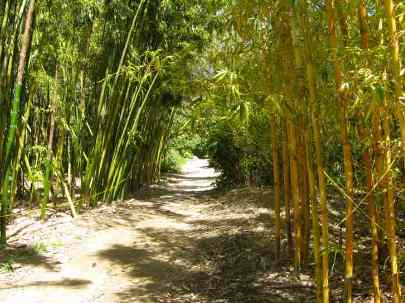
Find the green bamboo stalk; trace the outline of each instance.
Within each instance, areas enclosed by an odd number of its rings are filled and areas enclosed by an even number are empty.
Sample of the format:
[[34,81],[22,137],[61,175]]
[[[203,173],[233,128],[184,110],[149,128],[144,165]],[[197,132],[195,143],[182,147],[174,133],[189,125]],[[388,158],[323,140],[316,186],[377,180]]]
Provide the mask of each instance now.
[[9,201],[10,179],[9,181],[10,173],[10,169],[11,157],[15,146],[16,132],[20,118],[20,106],[26,65],[30,47],[31,39],[31,29],[34,16],[35,0],[31,0],[28,9],[26,16],[24,31],[22,38],[22,43],[18,68],[15,87],[15,91],[10,116],[10,124],[7,135],[4,153],[5,153],[4,160],[4,166],[3,170],[5,173],[2,182],[2,195],[0,221],[0,244],[6,244],[6,232],[7,218],[9,211]]
[[49,195],[50,189],[52,185],[52,174],[53,164],[52,166],[53,158],[53,146],[55,127],[55,122],[56,108],[58,93],[58,70],[59,68],[57,64],[55,70],[54,87],[52,97],[50,101],[50,122],[48,142],[47,150],[47,154],[45,162],[45,170],[43,183],[44,185],[44,190],[43,197],[41,203],[41,208],[40,217],[43,222],[46,216],[47,207],[49,200]]
[[[10,204],[11,202],[10,208],[12,209],[15,202],[15,198],[17,190],[17,176],[20,170],[21,166],[21,159],[25,145],[26,139],[26,133],[28,125],[28,121],[31,113],[32,103],[32,93],[30,93],[28,99],[24,115],[22,121],[21,129],[21,133],[19,136],[18,148],[12,175],[12,186]],[[23,188],[24,190],[24,185]]]

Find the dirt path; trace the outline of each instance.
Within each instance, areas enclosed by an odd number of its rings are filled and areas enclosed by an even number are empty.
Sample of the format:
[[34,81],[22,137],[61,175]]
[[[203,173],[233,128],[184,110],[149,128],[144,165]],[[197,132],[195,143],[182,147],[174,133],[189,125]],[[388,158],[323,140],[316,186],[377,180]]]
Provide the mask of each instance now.
[[145,196],[91,211],[74,220],[58,215],[46,225],[33,224],[37,227],[19,228],[17,222],[14,227],[16,236],[9,240],[16,248],[9,254],[13,255],[12,272],[0,274],[0,302],[58,303],[89,302],[103,303],[120,302],[146,303],[151,302],[209,302],[222,303],[231,302],[311,302],[313,293],[311,281],[307,275],[293,276],[288,273],[288,268],[280,268],[276,272],[272,250],[272,240],[269,235],[271,213],[268,208],[269,194],[264,191],[253,193],[240,191],[227,194],[225,204],[223,195],[211,190],[217,174],[207,166],[207,161],[194,158],[187,163],[182,174],[169,175],[164,185],[157,186]]

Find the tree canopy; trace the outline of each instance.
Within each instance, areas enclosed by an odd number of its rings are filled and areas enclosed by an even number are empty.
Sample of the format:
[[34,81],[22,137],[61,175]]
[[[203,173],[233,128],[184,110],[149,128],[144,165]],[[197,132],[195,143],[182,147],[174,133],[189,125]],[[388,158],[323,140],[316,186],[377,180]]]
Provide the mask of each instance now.
[[[381,251],[386,247],[389,255],[392,302],[401,302],[400,270],[404,265],[403,256],[398,254],[398,228],[403,228],[405,169],[405,83],[402,62],[405,55],[405,2],[393,0],[277,0],[204,0],[70,0],[5,0],[0,2],[0,139],[1,241],[6,243],[6,228],[12,217],[12,209],[20,200],[29,201],[29,207],[40,207],[42,221],[47,218],[47,209],[59,194],[66,197],[73,216],[91,207],[121,199],[158,181],[162,171],[175,168],[179,159],[192,153],[208,157],[212,166],[221,171],[220,186],[273,186],[274,198],[269,203],[275,212],[274,228],[276,256],[287,250],[296,269],[300,270],[314,258],[314,278],[317,284],[317,302],[331,301],[329,286],[331,244],[329,221],[329,201],[332,194],[338,194],[345,205],[344,277],[345,301],[351,302],[356,264],[356,222],[365,217],[370,228],[371,286],[375,302],[383,302],[381,284]],[[287,246],[281,244],[285,237]]]

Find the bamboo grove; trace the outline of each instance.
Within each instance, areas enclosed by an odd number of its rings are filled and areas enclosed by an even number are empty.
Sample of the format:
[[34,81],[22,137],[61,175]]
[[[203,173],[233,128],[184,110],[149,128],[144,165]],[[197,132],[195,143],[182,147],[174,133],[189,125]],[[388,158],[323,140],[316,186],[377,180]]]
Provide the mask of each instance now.
[[[242,156],[233,160],[225,159],[215,147],[213,153],[218,168],[227,170],[234,182],[251,184],[252,176],[260,179],[271,178],[274,194],[272,205],[276,256],[281,257],[287,253],[298,272],[314,262],[314,276],[317,286],[317,302],[329,302],[337,299],[331,292],[331,287],[344,289],[344,302],[353,302],[353,294],[359,286],[356,282],[357,264],[360,248],[359,237],[360,221],[367,225],[370,277],[369,289],[374,302],[384,302],[383,285],[387,276],[392,302],[402,302],[400,279],[399,259],[403,253],[398,246],[398,220],[404,212],[404,162],[405,158],[404,123],[404,83],[402,63],[404,56],[404,4],[400,1],[333,0],[319,1],[296,0],[292,1],[238,1],[229,8],[229,31],[213,39],[221,53],[211,52],[206,59],[218,72],[210,81],[210,95],[197,110],[198,124],[212,116],[226,117],[210,135],[216,138],[218,132],[227,132],[220,139],[231,143]],[[331,223],[331,217],[336,218],[331,205],[337,194],[344,215],[338,223]],[[342,254],[343,280],[336,285],[335,263],[337,250]],[[256,124],[264,119],[266,127],[258,131]],[[271,170],[271,177],[262,168]],[[227,150],[227,158],[234,154]],[[239,115],[228,109],[233,108]]]
[[[398,218],[404,214],[405,154],[405,83],[402,62],[405,57],[405,4],[398,0],[254,0],[226,1],[148,0],[126,1],[92,0],[1,0],[0,5],[0,128],[1,243],[6,244],[6,225],[13,220],[13,210],[19,200],[27,201],[30,208],[39,207],[41,219],[46,220],[49,207],[69,207],[73,217],[88,207],[95,207],[102,201],[109,203],[158,180],[167,147],[175,135],[178,112],[185,108],[190,111],[191,130],[206,139],[211,162],[222,170],[224,179],[238,184],[259,182],[272,184],[274,200],[269,202],[274,212],[274,249],[278,260],[286,253],[297,271],[313,266],[317,302],[333,302],[332,284],[337,230],[341,230],[343,278],[337,282],[344,291],[344,302],[351,302],[356,288],[359,221],[366,221],[371,279],[368,287],[375,303],[384,302],[383,275],[389,277],[391,302],[402,303],[400,279],[400,248],[398,244]],[[341,221],[333,225],[332,199],[338,199],[344,213]],[[225,148],[233,144],[238,146],[234,154]]]
[[[111,202],[159,179],[161,161],[176,111],[189,78],[189,72],[183,68],[193,61],[192,54],[200,52],[206,37],[206,26],[196,17],[207,13],[210,6],[200,7],[186,1],[164,2],[155,0],[125,1],[88,1],[6,0],[0,2],[0,62],[0,92],[1,116],[0,120],[1,242],[6,243],[6,225],[12,219],[13,209],[19,199],[28,200],[31,207],[40,206],[42,220],[46,219],[49,202],[64,207],[58,200],[63,196],[74,216],[86,207],[95,207],[99,201]],[[183,24],[184,19],[193,24],[193,29]]]

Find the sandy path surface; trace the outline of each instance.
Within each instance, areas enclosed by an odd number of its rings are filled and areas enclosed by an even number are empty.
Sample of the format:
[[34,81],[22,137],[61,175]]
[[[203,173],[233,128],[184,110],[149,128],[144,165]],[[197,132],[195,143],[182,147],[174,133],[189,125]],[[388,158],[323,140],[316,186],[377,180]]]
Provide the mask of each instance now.
[[[156,302],[155,294],[167,286],[172,274],[177,275],[176,266],[188,266],[181,260],[176,260],[172,255],[179,249],[186,249],[187,243],[178,239],[178,243],[166,243],[154,235],[164,232],[171,233],[191,231],[194,226],[187,222],[204,218],[200,212],[205,206],[195,204],[196,194],[211,190],[216,174],[214,170],[209,168],[206,160],[194,158],[185,165],[182,174],[169,175],[164,186],[157,186],[152,197],[143,201],[130,200],[113,211],[113,216],[109,218],[102,214],[103,218],[101,224],[92,224],[93,216],[85,216],[72,223],[84,232],[84,236],[79,235],[80,241],[69,239],[60,245],[66,247],[63,251],[43,259],[44,264],[30,267],[28,275],[7,285],[0,285],[0,302],[7,303],[27,302],[31,303],[70,302]],[[172,262],[173,270],[164,263]],[[52,243],[52,238],[44,240]]]
[[281,303],[314,302],[314,287],[309,273],[295,273],[286,258],[275,263],[271,204],[272,192],[268,189],[243,188],[224,192],[212,190],[217,174],[207,166],[207,161],[194,158],[186,164],[182,173],[167,175],[160,185],[155,186],[149,191],[130,200],[115,203],[90,210],[73,220],[68,214],[54,213],[45,224],[39,223],[37,217],[20,216],[10,227],[10,251],[0,255],[0,261],[12,257],[12,270],[0,274],[0,303],[210,303]]

